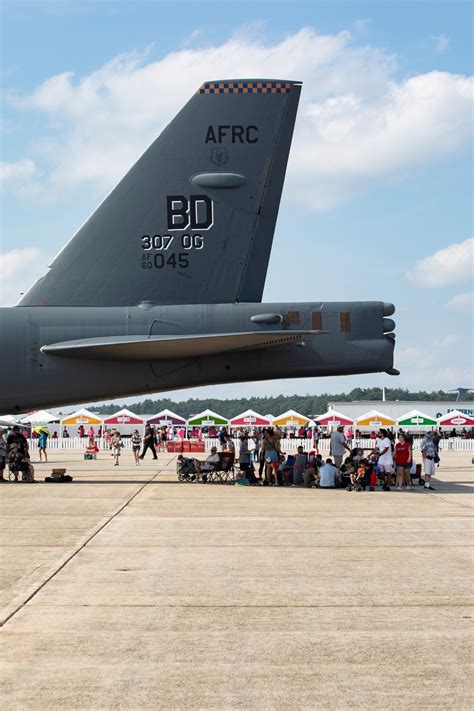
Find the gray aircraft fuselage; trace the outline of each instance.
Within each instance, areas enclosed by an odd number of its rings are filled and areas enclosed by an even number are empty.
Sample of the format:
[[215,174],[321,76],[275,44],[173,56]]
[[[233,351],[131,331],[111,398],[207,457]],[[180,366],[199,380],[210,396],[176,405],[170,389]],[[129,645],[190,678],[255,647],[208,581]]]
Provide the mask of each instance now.
[[[121,307],[20,307],[0,309],[0,332],[9,336],[2,338],[0,382],[0,412],[16,413],[43,407],[51,407],[211,384],[287,378],[310,377],[393,371],[394,338],[392,321],[383,317],[394,312],[381,302],[316,302],[312,303],[250,303]],[[277,326],[287,331],[320,330],[320,334],[282,345],[197,357],[144,360],[103,359],[67,357],[42,352],[41,348],[50,344],[78,339],[101,338],[116,336],[159,336],[261,332],[275,327],[268,323],[256,323],[250,318],[263,314],[281,315],[283,325]]]

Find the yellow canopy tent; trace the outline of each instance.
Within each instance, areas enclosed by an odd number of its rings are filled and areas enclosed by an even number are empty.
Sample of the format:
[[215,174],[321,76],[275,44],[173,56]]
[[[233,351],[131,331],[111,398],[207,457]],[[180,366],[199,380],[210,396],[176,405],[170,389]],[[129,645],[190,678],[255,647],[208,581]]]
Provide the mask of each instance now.
[[396,421],[392,418],[376,410],[372,410],[355,419],[355,428],[361,428],[375,430],[378,428],[394,427],[396,425]]
[[276,417],[273,421],[273,426],[286,427],[295,427],[304,426],[308,424],[309,418],[302,415],[298,413],[293,410],[290,410]]
[[61,421],[61,426],[99,425],[103,423],[101,418],[85,409],[81,409],[76,412],[69,415],[63,417]]

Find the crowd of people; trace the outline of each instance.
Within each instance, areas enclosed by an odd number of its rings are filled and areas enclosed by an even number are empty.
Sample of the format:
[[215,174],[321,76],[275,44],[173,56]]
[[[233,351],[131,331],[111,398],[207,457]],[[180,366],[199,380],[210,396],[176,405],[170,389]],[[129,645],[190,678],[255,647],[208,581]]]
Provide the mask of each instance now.
[[[345,435],[342,425],[330,433],[330,456],[323,459],[319,449],[321,433],[317,427],[311,430],[313,451],[308,452],[300,445],[294,455],[283,452],[286,437],[283,430],[271,427],[238,432],[238,453],[235,446],[235,436],[224,426],[215,432],[221,452],[227,454],[239,472],[237,481],[240,485],[295,486],[329,488],[343,487],[350,490],[373,489],[379,484],[385,491],[392,487],[409,489],[416,470],[413,453],[413,437],[400,429],[396,438],[392,432],[382,428],[371,437],[373,447],[363,449]],[[7,467],[14,481],[35,481],[34,468],[31,461],[27,439],[18,426],[14,426],[7,437],[0,429],[0,481],[5,481],[4,471]],[[135,465],[139,466],[149,450],[154,461],[158,458],[158,453],[165,450],[167,440],[177,436],[184,439],[185,428],[155,427],[148,423],[142,436],[136,428],[130,438]],[[425,434],[420,443],[425,490],[433,490],[431,483],[439,457],[440,433],[433,431]],[[212,447],[210,455],[205,459],[180,455],[179,461],[193,471],[195,482],[206,482],[206,474],[222,463],[216,447]],[[104,430],[103,439],[114,460],[114,466],[119,466],[123,445],[122,434],[116,429]],[[102,432],[94,432],[92,426],[84,435],[87,439],[85,458],[95,458],[99,452],[98,439]],[[47,461],[47,433],[39,431],[38,436],[39,461]]]
[[[308,453],[299,445],[296,454],[285,454],[282,450],[285,441],[278,428],[266,428],[252,436],[243,431],[239,438],[239,450],[236,456],[233,439],[224,427],[217,433],[222,454],[227,454],[235,463],[240,473],[236,480],[237,485],[288,486],[314,488],[345,488],[350,491],[373,490],[378,486],[386,492],[394,486],[399,490],[412,488],[412,478],[416,477],[424,484],[424,489],[432,491],[431,479],[435,474],[435,467],[439,460],[439,437],[437,433],[427,433],[420,444],[424,479],[418,471],[413,454],[413,441],[409,434],[400,430],[396,440],[392,432],[382,428],[377,432],[373,447],[366,449],[350,445],[341,426],[330,434],[330,456],[324,459],[318,450],[316,441],[314,450]],[[204,460],[179,454],[178,465],[190,481],[206,483],[209,473],[223,465],[216,447],[212,447],[210,455]]]

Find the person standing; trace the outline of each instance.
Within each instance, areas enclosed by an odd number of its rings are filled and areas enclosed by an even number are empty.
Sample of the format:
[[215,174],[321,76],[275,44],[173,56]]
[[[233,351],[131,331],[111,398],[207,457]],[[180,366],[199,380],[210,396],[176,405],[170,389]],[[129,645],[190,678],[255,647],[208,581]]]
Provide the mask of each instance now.
[[346,449],[349,455],[351,451],[349,446],[347,445],[346,440],[343,433],[344,429],[343,425],[336,428],[336,430],[331,433],[330,442],[330,453],[334,460],[336,468],[340,468]]
[[399,440],[395,446],[394,455],[397,476],[396,483],[397,489],[401,490],[403,482],[405,482],[407,490],[411,488],[411,478],[410,474],[412,462],[412,447],[405,433],[399,432],[398,437]]
[[39,434],[38,441],[38,448],[40,463],[42,460],[42,455],[44,455],[44,461],[47,462],[48,460],[46,451],[48,434],[42,429]]
[[250,462],[250,453],[248,445],[248,436],[244,434],[240,437],[239,458],[239,467],[241,471],[247,472],[249,468]]
[[313,431],[313,446],[316,454],[319,454],[319,440],[320,442],[321,433],[320,429],[318,425],[315,425]]
[[143,460],[146,452],[149,448],[151,450],[154,460],[158,459],[157,458],[157,454],[155,449],[154,440],[155,436],[154,434],[154,430],[151,426],[147,424],[144,435],[143,444],[144,444],[142,453],[139,458]]
[[435,475],[435,460],[434,462],[436,451],[435,444],[433,440],[432,432],[428,432],[423,438],[420,445],[422,457],[425,481],[424,488],[426,490],[436,490],[431,485],[431,477]]
[[122,443],[120,433],[117,431],[115,431],[110,441],[112,454],[115,460],[114,466],[119,466],[119,458],[121,454]]
[[221,449],[221,451],[226,451],[227,443],[227,437],[228,435],[227,430],[224,426],[219,432],[218,437]]
[[393,471],[393,463],[392,446],[390,438],[387,435],[387,431],[384,429],[379,429],[376,449],[378,449],[378,461],[377,463],[380,469],[380,472],[384,474],[386,488],[390,487],[391,478]]
[[135,429],[131,436],[131,440],[132,450],[136,466],[140,466],[140,459],[139,454],[141,446],[142,441],[142,437],[139,433],[138,429]]

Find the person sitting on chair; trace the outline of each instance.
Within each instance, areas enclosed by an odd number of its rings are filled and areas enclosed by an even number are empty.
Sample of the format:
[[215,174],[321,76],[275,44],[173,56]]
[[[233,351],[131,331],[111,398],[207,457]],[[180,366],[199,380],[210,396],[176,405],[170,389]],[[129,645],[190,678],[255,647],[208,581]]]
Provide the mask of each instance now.
[[194,462],[196,469],[196,481],[202,480],[205,481],[202,475],[207,473],[216,469],[216,465],[220,465],[220,457],[217,451],[217,447],[211,447],[211,453],[204,462],[194,458]]

